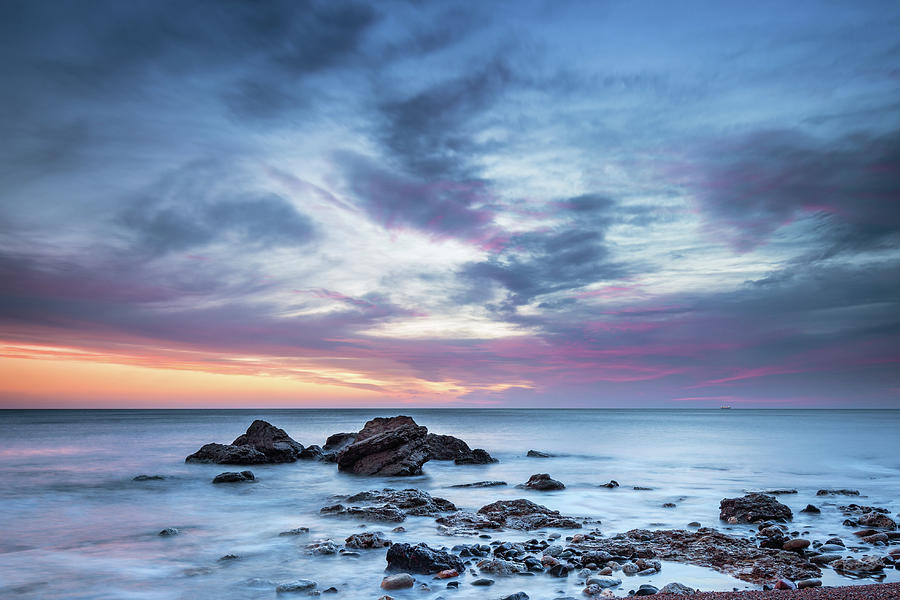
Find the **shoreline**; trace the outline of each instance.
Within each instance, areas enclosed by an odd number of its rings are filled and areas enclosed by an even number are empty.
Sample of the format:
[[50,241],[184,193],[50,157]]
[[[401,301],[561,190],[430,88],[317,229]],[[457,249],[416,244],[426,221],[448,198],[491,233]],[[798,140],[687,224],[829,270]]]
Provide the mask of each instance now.
[[694,595],[686,596],[667,594],[657,594],[651,597],[661,600],[672,600],[688,598],[695,600],[766,600],[772,598],[795,600],[795,599],[810,600],[889,600],[900,599],[900,583],[885,583],[883,584],[865,584],[834,587],[823,587],[800,590],[748,590],[732,592],[700,592]]

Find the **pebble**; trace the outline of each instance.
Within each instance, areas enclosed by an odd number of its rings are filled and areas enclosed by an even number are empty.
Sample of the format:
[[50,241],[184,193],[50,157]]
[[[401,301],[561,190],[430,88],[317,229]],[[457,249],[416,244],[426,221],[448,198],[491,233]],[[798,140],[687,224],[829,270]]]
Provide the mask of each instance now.
[[775,589],[782,590],[793,590],[797,589],[797,585],[793,581],[786,579],[779,579],[775,584]]
[[399,574],[391,575],[384,578],[381,583],[381,588],[387,590],[404,589],[413,587],[414,583],[413,577],[407,573],[401,573]]
[[806,539],[799,538],[795,538],[787,541],[783,545],[783,549],[788,551],[799,550],[807,548],[810,546],[810,541]]

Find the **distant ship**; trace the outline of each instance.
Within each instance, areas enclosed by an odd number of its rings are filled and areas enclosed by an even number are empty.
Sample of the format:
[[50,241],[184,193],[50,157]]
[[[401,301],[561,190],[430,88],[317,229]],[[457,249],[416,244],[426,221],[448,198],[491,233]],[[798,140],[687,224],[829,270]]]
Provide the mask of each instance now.
[[728,405],[723,405],[719,408],[723,410],[728,410],[732,409],[732,406]]

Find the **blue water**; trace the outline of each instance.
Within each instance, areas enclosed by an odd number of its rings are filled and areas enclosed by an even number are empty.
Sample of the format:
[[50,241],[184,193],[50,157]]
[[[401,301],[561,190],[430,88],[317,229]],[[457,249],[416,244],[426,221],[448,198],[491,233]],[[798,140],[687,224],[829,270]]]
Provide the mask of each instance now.
[[[335,502],[333,495],[384,487],[417,487],[471,510],[501,498],[525,497],[570,515],[600,519],[605,535],[636,528],[674,528],[696,521],[745,536],[752,528],[718,522],[718,500],[753,489],[796,488],[801,493],[781,497],[795,512],[794,528],[820,539],[840,534],[848,543],[853,539],[836,506],[848,500],[815,497],[817,488],[857,488],[867,497],[853,501],[900,511],[900,411],[630,410],[389,410],[0,411],[0,598],[274,598],[275,584],[304,577],[341,590],[336,598],[377,598],[384,571],[384,550],[363,551],[359,558],[309,556],[304,545],[327,537],[336,541],[361,530],[359,522],[319,516],[319,508]],[[212,477],[230,466],[185,464],[184,457],[209,441],[229,443],[257,417],[274,423],[303,444],[321,444],[330,433],[359,430],[369,417],[408,414],[431,432],[455,435],[501,459],[499,464],[461,467],[445,462],[428,462],[423,476],[403,479],[367,478],[338,473],[334,464],[311,462],[251,467],[259,479],[253,484],[212,486]],[[575,576],[562,580],[542,576],[503,578],[486,591],[463,580],[457,592],[426,576],[417,577],[433,589],[391,592],[395,598],[492,598],[526,590],[534,599],[581,594]],[[664,584],[674,580],[709,591],[748,587],[746,583],[707,569],[666,563],[661,573],[649,578],[628,578],[616,592],[622,596],[642,583]],[[405,522],[406,534],[389,533],[394,524],[367,528],[385,531],[392,540],[451,546],[476,540],[439,535],[432,518],[412,517]],[[513,487],[539,471],[565,482],[567,489],[543,494]],[[453,490],[450,485],[489,479],[508,481],[509,487]],[[494,533],[495,539],[522,540],[551,533]],[[278,537],[278,532],[302,526],[311,528],[310,536]],[[529,448],[557,454],[551,459],[525,458]],[[825,570],[825,584],[856,583]],[[156,535],[163,527],[177,527],[182,534],[168,539]],[[797,512],[809,502],[823,508],[821,516]],[[137,474],[165,475],[164,481],[134,482]],[[597,487],[612,478],[622,485],[614,490]],[[900,580],[897,570],[886,570],[886,581]],[[224,554],[238,554],[241,560],[220,562]],[[869,552],[886,554],[884,546]]]

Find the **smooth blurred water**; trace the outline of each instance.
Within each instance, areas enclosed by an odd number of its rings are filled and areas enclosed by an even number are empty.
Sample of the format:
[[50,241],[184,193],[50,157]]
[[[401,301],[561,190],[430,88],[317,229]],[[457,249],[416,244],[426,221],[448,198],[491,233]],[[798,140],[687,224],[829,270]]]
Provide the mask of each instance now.
[[[328,538],[338,541],[361,529],[359,522],[319,516],[319,507],[335,503],[334,495],[384,487],[417,487],[471,510],[498,499],[525,497],[569,515],[600,518],[605,535],[634,528],[680,528],[693,521],[748,535],[751,527],[728,527],[718,521],[718,500],[752,489],[797,488],[800,493],[779,498],[795,511],[794,527],[819,540],[837,534],[852,539],[836,506],[849,499],[815,497],[817,488],[857,488],[867,497],[853,501],[900,511],[900,411],[632,410],[389,410],[0,411],[0,596],[31,598],[273,598],[276,583],[304,577],[339,589],[338,598],[377,598],[385,564],[383,550],[362,551],[361,558],[308,556],[303,548],[311,541]],[[230,466],[185,464],[184,457],[209,441],[229,443],[256,418],[268,420],[304,444],[321,444],[330,433],[358,430],[371,417],[407,414],[434,433],[451,434],[492,453],[501,463],[482,466],[458,466],[445,462],[428,462],[423,477],[393,479],[361,477],[338,473],[334,464],[311,462],[250,467],[259,479],[254,484],[211,485],[212,477]],[[411,590],[390,593],[397,598],[496,598],[524,589],[535,599],[581,594],[573,576],[563,580],[542,576],[499,578],[492,588],[471,587],[464,578],[456,592],[424,575],[417,580],[432,583],[433,592]],[[617,592],[622,595],[646,582],[662,585],[675,580],[707,590],[727,590],[747,584],[707,569],[669,563],[653,578],[628,578]],[[433,519],[412,517],[405,522],[406,534],[387,533],[392,540],[451,546],[476,540],[438,535]],[[514,488],[539,471],[565,482],[566,491],[543,493]],[[451,485],[489,479],[508,481],[509,487],[454,490]],[[279,537],[278,532],[303,525],[312,529],[309,536]],[[549,533],[494,533],[495,539],[521,540]],[[547,460],[525,457],[532,447],[558,455]],[[820,516],[797,512],[810,501],[824,509]],[[163,527],[177,527],[182,534],[168,539],[156,535]],[[137,474],[166,475],[163,481],[134,482]],[[825,584],[853,583],[826,570]],[[615,490],[597,487],[612,478],[622,485]],[[224,562],[217,559],[229,552],[242,559]],[[887,581],[898,580],[898,571],[888,570]],[[367,528],[389,532],[394,524]]]

